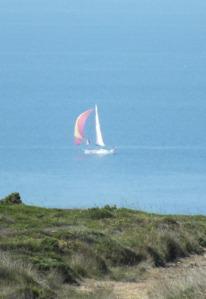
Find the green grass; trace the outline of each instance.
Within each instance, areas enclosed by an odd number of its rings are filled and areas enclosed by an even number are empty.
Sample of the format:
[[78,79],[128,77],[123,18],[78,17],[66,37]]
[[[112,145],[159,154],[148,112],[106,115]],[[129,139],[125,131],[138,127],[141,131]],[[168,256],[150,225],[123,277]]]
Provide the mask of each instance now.
[[[35,292],[34,298],[57,298],[60,288],[66,284],[79,284],[83,278],[127,280],[127,278],[133,280],[132,269],[146,262],[154,266],[165,266],[167,263],[194,253],[201,254],[206,244],[206,217],[200,216],[164,216],[126,209],[107,206],[102,208],[66,210],[58,209],[50,209],[28,206],[16,201],[13,194],[4,199],[0,207],[0,253],[6,255],[10,261],[14,261],[18,263],[28,265],[33,271],[30,276],[31,280],[28,285],[26,274],[20,277],[12,267],[12,262],[8,262],[8,269],[0,260],[0,278],[3,274],[4,284],[0,284],[0,294],[6,294],[4,298],[9,294],[10,290],[6,285],[16,284],[17,279],[20,286],[18,292]],[[141,279],[142,270],[135,270],[136,280]],[[42,284],[36,281],[36,277],[40,277],[46,283]],[[55,281],[60,281],[57,289]],[[8,198],[12,198],[11,202]]]

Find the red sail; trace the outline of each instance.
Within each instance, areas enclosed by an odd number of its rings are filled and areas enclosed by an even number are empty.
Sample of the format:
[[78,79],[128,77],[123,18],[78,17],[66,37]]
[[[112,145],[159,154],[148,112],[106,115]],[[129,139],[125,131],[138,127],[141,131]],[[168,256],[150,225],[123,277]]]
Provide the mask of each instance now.
[[93,109],[90,109],[86,111],[79,115],[77,119],[76,118],[74,133],[74,138],[75,144],[79,144],[78,145],[84,142],[84,130],[86,123],[87,120],[90,115],[93,111]]

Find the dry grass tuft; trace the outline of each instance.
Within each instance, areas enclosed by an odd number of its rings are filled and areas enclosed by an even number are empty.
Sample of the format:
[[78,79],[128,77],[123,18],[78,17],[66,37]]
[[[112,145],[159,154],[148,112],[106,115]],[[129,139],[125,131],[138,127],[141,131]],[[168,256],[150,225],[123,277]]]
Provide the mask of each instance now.
[[9,254],[0,251],[0,280],[1,298],[14,298],[11,296],[16,296],[15,298],[46,298],[47,295],[51,295],[52,293],[47,281],[41,274],[37,272],[31,264],[18,260],[16,260]]
[[160,280],[157,284],[153,286],[152,290],[150,293],[150,298],[153,299],[206,299],[206,268],[195,267],[186,270],[182,273],[177,274],[175,279],[169,277],[169,275]]

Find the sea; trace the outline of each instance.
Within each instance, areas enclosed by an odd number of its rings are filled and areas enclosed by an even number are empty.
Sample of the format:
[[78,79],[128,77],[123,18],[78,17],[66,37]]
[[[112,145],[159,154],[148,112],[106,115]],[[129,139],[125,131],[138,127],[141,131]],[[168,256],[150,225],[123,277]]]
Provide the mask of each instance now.
[[[206,2],[201,0],[192,1],[112,0],[97,1],[91,0],[9,0],[0,0],[0,199],[12,192],[19,192],[24,203],[45,207],[68,208],[79,208],[100,207],[107,204],[158,213],[193,214],[206,214],[206,18]],[[73,141],[74,120],[82,112],[93,107],[98,104],[101,125],[105,142],[109,148],[116,148],[116,154],[108,156],[88,156],[83,153],[84,146],[74,146]],[[94,142],[94,120],[91,115],[86,127],[86,135]]]

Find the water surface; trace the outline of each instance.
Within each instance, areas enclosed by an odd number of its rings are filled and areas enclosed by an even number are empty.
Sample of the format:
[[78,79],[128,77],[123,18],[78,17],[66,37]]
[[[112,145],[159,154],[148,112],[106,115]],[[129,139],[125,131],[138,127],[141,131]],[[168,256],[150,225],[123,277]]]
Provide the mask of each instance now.
[[[29,203],[46,206],[67,207],[83,207],[106,204],[108,203],[160,212],[177,213],[206,213],[206,174],[206,103],[205,99],[206,89],[206,2],[201,0],[194,1],[108,0],[103,1],[81,0],[70,1],[60,0],[49,1],[45,0],[0,0],[0,193],[1,197],[12,191],[20,191],[23,199]],[[116,156],[100,158],[96,157],[86,157],[72,145],[73,139],[73,125],[76,116],[85,109],[92,107],[98,103],[106,144],[116,146],[119,152]],[[89,135],[92,131],[92,119],[86,128]]]

